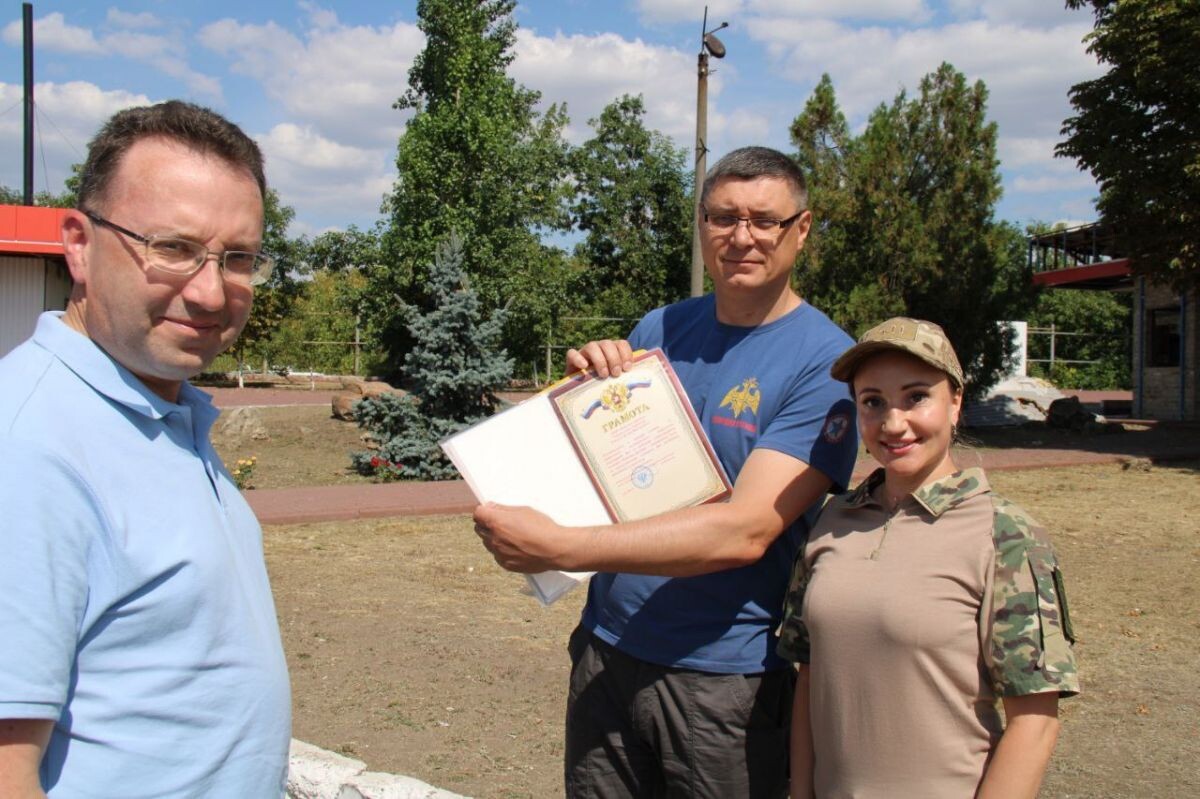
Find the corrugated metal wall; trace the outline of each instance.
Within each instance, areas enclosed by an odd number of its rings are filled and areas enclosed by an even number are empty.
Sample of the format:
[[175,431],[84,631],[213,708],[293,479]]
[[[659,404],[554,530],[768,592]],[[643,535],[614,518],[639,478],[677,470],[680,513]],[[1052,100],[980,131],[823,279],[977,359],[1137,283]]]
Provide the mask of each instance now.
[[44,310],[46,283],[44,261],[38,257],[0,256],[0,358],[32,334],[38,315]]

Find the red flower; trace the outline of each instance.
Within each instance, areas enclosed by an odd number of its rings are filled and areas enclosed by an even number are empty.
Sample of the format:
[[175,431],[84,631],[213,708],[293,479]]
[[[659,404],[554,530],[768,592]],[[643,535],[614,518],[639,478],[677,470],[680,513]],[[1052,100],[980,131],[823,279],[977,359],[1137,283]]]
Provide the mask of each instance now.
[[383,462],[378,456],[373,456],[370,461],[370,465],[374,468],[378,468]]

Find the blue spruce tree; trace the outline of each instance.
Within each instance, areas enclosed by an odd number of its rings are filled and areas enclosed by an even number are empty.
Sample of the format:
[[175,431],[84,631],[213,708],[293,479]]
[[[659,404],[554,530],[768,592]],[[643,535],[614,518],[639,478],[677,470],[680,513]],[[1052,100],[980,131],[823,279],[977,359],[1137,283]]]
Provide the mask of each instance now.
[[478,295],[470,288],[463,265],[463,242],[454,233],[438,247],[429,277],[429,294],[435,306],[427,312],[401,301],[400,308],[414,345],[404,360],[404,372],[411,390],[406,394],[388,394],[360,401],[355,408],[356,419],[378,444],[378,450],[352,453],[353,467],[360,473],[384,479],[440,480],[457,478],[457,473],[437,444],[440,440],[492,414],[499,403],[494,393],[510,380],[513,362],[499,346],[505,314],[500,309],[484,320]]

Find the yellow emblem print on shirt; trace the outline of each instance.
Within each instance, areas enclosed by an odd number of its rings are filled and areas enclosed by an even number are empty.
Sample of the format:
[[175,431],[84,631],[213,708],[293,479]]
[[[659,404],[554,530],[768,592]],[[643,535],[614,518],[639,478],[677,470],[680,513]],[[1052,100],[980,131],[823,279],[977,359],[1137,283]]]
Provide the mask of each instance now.
[[619,412],[625,409],[628,403],[631,392],[625,384],[617,383],[610,386],[604,390],[601,397],[601,401],[604,408],[611,411]]
[[730,407],[734,418],[738,418],[744,410],[748,409],[756,416],[759,407],[760,395],[757,379],[752,377],[743,381],[741,385],[730,390],[721,402],[720,407]]

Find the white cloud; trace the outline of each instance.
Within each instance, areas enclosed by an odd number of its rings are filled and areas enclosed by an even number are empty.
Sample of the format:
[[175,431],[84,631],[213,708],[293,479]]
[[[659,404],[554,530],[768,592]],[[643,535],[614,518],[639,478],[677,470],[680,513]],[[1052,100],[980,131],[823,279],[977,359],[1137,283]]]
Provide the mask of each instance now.
[[1001,136],[1044,136],[1056,134],[1069,110],[1066,94],[1070,84],[1099,75],[1100,69],[1081,43],[1087,25],[1030,28],[976,21],[910,30],[875,27],[852,28],[835,22],[756,18],[748,23],[749,35],[766,44],[785,75],[795,76],[796,81],[814,82],[817,75],[829,71],[843,109],[852,120],[861,121],[879,102],[890,102],[898,90],[906,87],[911,95],[917,90],[921,76],[933,71],[943,60],[952,64],[971,80],[983,79],[989,89],[989,115],[999,123]]
[[227,18],[203,27],[197,36],[203,46],[230,59],[232,71],[258,80],[291,122],[313,126],[321,135],[355,146],[394,146],[408,114],[393,110],[391,105],[407,89],[407,75],[413,59],[423,46],[425,37],[415,25],[401,22],[391,26],[345,26],[317,8],[319,25],[297,36],[273,22],[262,25],[243,24]]
[[187,62],[188,49],[178,34],[162,35],[131,31],[118,31],[103,36],[101,42],[105,51],[139,62],[145,63],[159,71],[182,82],[192,94],[199,95],[220,102],[223,96],[222,87],[218,79],[192,69]]
[[1069,173],[1045,174],[1032,177],[1022,176],[1015,177],[1012,185],[1015,192],[1037,193],[1095,189],[1095,183],[1090,174],[1073,170]]
[[983,0],[975,2],[976,12],[988,21],[1033,26],[1056,26],[1066,24],[1077,24],[1082,22],[1090,26],[1091,20],[1086,11],[1068,10],[1063,2],[1047,2],[1047,0]]
[[150,29],[162,27],[164,23],[160,18],[149,12],[133,13],[122,11],[116,8],[108,8],[105,20],[114,27],[128,29]]
[[798,17],[804,19],[847,19],[871,21],[923,22],[931,16],[931,12],[924,0],[841,0],[837,3],[826,0],[749,0],[747,11],[772,16]]
[[307,13],[313,26],[317,28],[334,28],[338,26],[338,20],[336,12],[321,7],[316,3],[309,0],[301,0],[298,4],[301,9]]
[[[694,0],[636,0],[635,7],[639,18],[646,22],[695,22],[698,30],[703,17],[703,9],[706,3],[699,3]],[[709,0],[706,4],[708,8],[708,18],[714,25],[726,19],[731,19],[739,15],[746,5],[745,0]]]
[[706,4],[690,0],[636,0],[635,7],[642,21],[658,23],[696,23],[697,29],[703,18],[703,7],[707,5],[710,29],[725,20],[732,22],[749,14],[758,14],[809,19],[848,19],[878,21],[921,22],[931,17],[931,11],[925,0],[711,0]]
[[103,36],[104,49],[132,59],[145,60],[167,56],[177,56],[184,50],[182,43],[160,35],[129,31],[121,31]]
[[368,227],[377,219],[382,198],[391,189],[395,179],[395,168],[389,164],[390,151],[365,149],[347,146],[323,137],[309,128],[284,122],[257,139],[264,152],[269,182],[279,193],[285,203],[296,208],[301,221],[293,233],[319,233],[302,219],[307,218],[334,218],[352,221],[362,227]]
[[[97,37],[91,30],[67,24],[62,13],[54,12],[34,22],[34,40],[36,48],[65,54],[107,57],[115,55],[146,64],[183,82],[190,92],[219,102],[222,97],[221,83],[215,78],[192,69],[187,62],[187,49],[178,33],[167,35],[151,34],[132,30],[157,26],[162,23],[151,14],[129,14],[109,8],[108,22],[120,29]],[[3,38],[8,44],[20,46],[22,39],[22,26],[18,20],[4,27]]]
[[293,164],[316,170],[340,171],[361,169],[373,165],[378,159],[378,153],[341,144],[321,136],[308,127],[303,127],[288,123],[277,124],[265,137],[260,139],[260,144],[275,155]]
[[1001,139],[998,149],[1001,161],[1007,167],[1024,167],[1031,164],[1044,165],[1049,163],[1072,164],[1071,169],[1075,170],[1072,162],[1067,159],[1054,159],[1054,149],[1060,140],[1056,137],[1024,137],[1012,136]]
[[[54,12],[34,21],[34,42],[36,48],[54,52],[74,54],[103,54],[104,50],[91,30],[67,24],[63,14],[59,12]],[[19,19],[6,25],[3,32],[4,41],[10,45],[21,46],[23,39],[23,24]]]
[[[106,91],[91,83],[76,81],[64,83],[36,83],[35,90],[38,113],[35,119],[35,190],[48,189],[57,194],[70,171],[70,165],[84,161],[87,143],[110,116],[119,110],[152,102],[146,95],[124,91]],[[13,113],[0,117],[0,148],[11,156],[0,161],[0,183],[19,189],[23,179],[20,155],[23,145],[23,115]],[[23,91],[20,84],[0,83],[0,107],[7,107],[20,101]]]
[[[709,107],[708,130],[709,166],[713,163],[712,159],[713,155],[719,156],[736,147],[740,146],[767,142],[771,134],[772,120],[766,115],[743,109],[735,109],[731,112],[722,112]],[[688,149],[690,154],[695,133],[690,133],[688,139]]]
[[[692,142],[695,123],[695,57],[670,48],[627,39],[611,32],[591,36],[556,33],[553,37],[540,36],[530,30],[520,28],[516,35],[516,57],[510,70],[511,77],[527,87],[541,91],[544,104],[567,101],[571,124],[567,136],[577,143],[593,133],[586,121],[597,117],[606,105],[624,94],[643,95],[647,112],[645,123],[681,141]],[[720,94],[720,82],[715,77],[710,82],[710,98]],[[691,87],[691,93],[679,92],[679,86]]]

